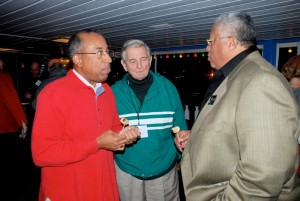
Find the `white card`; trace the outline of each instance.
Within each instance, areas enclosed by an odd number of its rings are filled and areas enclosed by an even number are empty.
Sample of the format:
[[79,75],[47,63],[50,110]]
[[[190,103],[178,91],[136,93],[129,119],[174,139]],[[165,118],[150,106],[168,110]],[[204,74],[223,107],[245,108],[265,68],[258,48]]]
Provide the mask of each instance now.
[[37,86],[39,86],[41,83],[40,79],[39,81],[38,79],[35,84]]
[[147,138],[148,136],[148,134],[147,125],[142,125],[140,126],[136,126],[138,127],[141,134],[141,138]]

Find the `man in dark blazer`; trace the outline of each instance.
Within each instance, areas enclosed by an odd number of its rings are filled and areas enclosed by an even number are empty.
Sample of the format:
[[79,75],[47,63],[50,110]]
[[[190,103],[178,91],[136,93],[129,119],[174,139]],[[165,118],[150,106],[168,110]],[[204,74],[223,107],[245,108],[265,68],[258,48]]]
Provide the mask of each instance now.
[[202,105],[202,109],[191,131],[182,131],[176,136],[175,143],[178,149],[183,151],[181,166],[184,188],[187,201],[225,200],[242,201],[257,201],[276,200],[293,201],[300,200],[299,184],[296,172],[299,163],[297,150],[298,144],[297,140],[299,133],[299,112],[291,90],[285,78],[270,64],[262,58],[256,47],[256,32],[251,17],[243,11],[221,15],[214,23],[207,43],[208,59],[216,72],[209,86]]

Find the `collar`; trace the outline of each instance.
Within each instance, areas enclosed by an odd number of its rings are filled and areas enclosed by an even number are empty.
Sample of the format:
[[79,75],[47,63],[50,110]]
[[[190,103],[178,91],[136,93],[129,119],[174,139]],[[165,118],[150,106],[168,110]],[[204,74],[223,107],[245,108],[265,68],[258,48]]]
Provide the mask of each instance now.
[[257,45],[254,45],[245,50],[240,53],[233,58],[220,69],[215,72],[220,71],[220,72],[224,77],[225,78],[243,59],[253,52],[258,50],[256,46]]
[[152,84],[153,80],[152,74],[148,73],[147,77],[146,77],[142,80],[138,80],[131,76],[133,75],[130,74],[128,75],[127,80],[128,84],[131,88],[138,89],[142,89],[147,88]]
[[87,86],[91,87],[95,92],[97,95],[97,89],[100,94],[104,91],[104,88],[103,88],[101,83],[96,83],[95,87],[92,85],[81,75],[74,69],[72,69],[75,75]]

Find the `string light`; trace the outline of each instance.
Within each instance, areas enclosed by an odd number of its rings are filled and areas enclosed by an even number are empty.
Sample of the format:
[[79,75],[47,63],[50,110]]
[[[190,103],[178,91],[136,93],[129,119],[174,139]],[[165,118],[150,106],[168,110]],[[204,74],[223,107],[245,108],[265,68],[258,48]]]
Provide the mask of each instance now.
[[211,78],[215,75],[214,74],[215,71],[211,69],[211,70],[208,71],[206,75],[208,79],[213,79]]
[[[165,57],[166,59],[170,59],[171,58],[176,59],[177,57],[181,59],[185,57],[188,58],[190,57],[190,53],[182,54],[184,53],[178,53],[180,54],[175,54],[169,55],[171,54],[159,55],[153,55],[153,59],[159,59],[157,58],[163,59]],[[196,58],[199,56],[205,57],[206,55],[206,53],[192,53],[192,55],[195,59]]]
[[289,48],[288,51],[288,53],[292,53],[293,49],[292,51],[292,48]]

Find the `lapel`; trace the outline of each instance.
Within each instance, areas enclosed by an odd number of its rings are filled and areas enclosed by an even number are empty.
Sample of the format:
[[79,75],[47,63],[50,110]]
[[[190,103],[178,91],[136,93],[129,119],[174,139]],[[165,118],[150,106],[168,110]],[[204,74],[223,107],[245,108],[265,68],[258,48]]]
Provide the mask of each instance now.
[[[207,116],[211,111],[220,101],[224,95],[227,91],[228,86],[229,86],[233,79],[237,79],[237,76],[240,71],[245,67],[249,59],[254,59],[258,56],[259,58],[260,54],[258,52],[254,52],[249,55],[233,69],[216,90],[213,94],[212,96],[215,96],[215,100],[213,101],[212,102],[211,98],[206,102],[200,113],[198,117],[195,121],[193,125],[189,139],[184,152],[183,153],[183,157],[187,152],[188,154],[189,147],[197,140],[194,140],[195,137],[199,130],[203,125],[203,122]],[[211,104],[207,104],[210,102],[211,100]]]
[[212,96],[215,96],[215,99],[212,104],[208,104],[211,100],[212,102],[211,97],[205,104],[200,113],[198,117],[195,121],[193,125],[189,139],[185,149],[186,151],[183,152],[183,155],[185,155],[187,151],[188,153],[189,148],[195,141],[194,139],[196,135],[195,135],[202,125],[205,118],[210,112],[213,108],[214,106],[218,104],[220,100],[227,90],[226,86],[228,82],[228,75],[221,84],[216,90],[213,94]]

